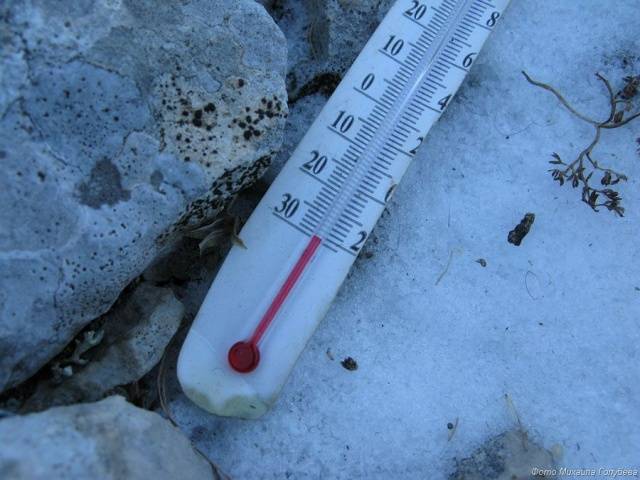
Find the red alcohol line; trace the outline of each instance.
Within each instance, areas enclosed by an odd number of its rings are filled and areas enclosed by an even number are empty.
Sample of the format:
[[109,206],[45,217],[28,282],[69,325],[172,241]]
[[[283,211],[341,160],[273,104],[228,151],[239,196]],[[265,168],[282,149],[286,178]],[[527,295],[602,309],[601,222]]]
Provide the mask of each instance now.
[[258,344],[304,271],[322,242],[321,238],[314,235],[299,258],[272,302],[249,340],[238,342],[232,346],[228,353],[228,360],[232,368],[237,371],[243,373],[247,373],[253,371],[258,365],[260,358]]
[[304,270],[314,255],[321,243],[321,239],[314,235],[301,255],[284,283],[257,327],[253,335],[250,340],[251,343],[257,344],[260,340],[271,323],[293,288],[299,279]]

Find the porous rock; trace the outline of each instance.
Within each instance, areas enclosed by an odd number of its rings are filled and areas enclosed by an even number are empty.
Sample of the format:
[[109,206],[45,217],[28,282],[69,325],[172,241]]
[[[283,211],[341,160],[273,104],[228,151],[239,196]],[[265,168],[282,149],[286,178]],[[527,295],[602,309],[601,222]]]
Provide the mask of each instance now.
[[[91,353],[91,358],[78,358],[74,364],[69,365],[72,369],[72,375],[62,381],[51,379],[39,384],[37,390],[24,407],[26,411],[41,410],[51,406],[99,400],[112,388],[139,380],[160,361],[166,347],[177,330],[184,314],[184,307],[176,298],[171,289],[153,286],[147,283],[141,283],[125,298],[119,300],[111,311],[105,315],[100,333],[102,341]],[[85,366],[77,365],[86,362]]]
[[3,440],[0,452],[0,477],[15,480],[63,479],[67,480],[86,479],[168,479],[187,478],[195,480],[214,478],[211,466],[170,423],[155,413],[140,409],[126,402],[122,397],[114,396],[96,403],[80,404],[68,407],[56,407],[41,413],[6,418],[0,421],[0,436]]
[[0,76],[0,356],[0,392],[30,376],[61,349],[87,323],[107,311],[121,292],[181,230],[215,215],[226,199],[261,175],[280,144],[287,109],[284,82],[286,47],[282,34],[262,7],[251,0],[188,0],[181,2],[132,1],[104,2],[52,2],[43,0],[5,2],[0,8],[1,63]]
[[328,69],[343,73],[353,62],[377,27],[380,22],[394,2],[393,0],[314,0],[310,2],[313,21],[309,39],[316,55],[321,59],[326,59]]

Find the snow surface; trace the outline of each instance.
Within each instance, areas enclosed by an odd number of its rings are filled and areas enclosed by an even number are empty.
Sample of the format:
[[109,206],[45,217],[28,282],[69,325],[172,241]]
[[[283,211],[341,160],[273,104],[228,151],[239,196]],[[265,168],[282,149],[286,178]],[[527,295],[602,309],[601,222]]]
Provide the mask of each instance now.
[[[446,478],[455,468],[455,458],[465,457],[489,437],[514,426],[515,421],[503,397],[508,392],[529,435],[547,447],[560,444],[564,453],[560,465],[571,467],[640,467],[640,258],[638,242],[640,231],[640,161],[635,140],[640,134],[640,123],[605,132],[596,156],[629,175],[629,183],[619,186],[627,216],[620,218],[609,212],[594,213],[579,200],[579,192],[553,182],[547,170],[552,151],[569,160],[591,141],[593,130],[563,109],[549,93],[525,83],[521,70],[557,86],[583,111],[602,119],[608,115],[607,96],[593,73],[600,70],[619,88],[624,74],[640,74],[639,5],[636,1],[513,0],[497,31],[492,35],[454,102],[430,134],[365,248],[374,256],[359,258],[329,313],[310,342],[274,409],[257,422],[220,418],[204,413],[181,394],[170,401],[174,417],[199,448],[235,479],[268,478]],[[507,234],[528,211],[536,214],[535,224],[519,248],[507,243]],[[360,365],[357,371],[344,370],[339,361],[350,355]],[[460,421],[453,439],[448,441],[447,422]],[[475,261],[486,258],[486,268]]]

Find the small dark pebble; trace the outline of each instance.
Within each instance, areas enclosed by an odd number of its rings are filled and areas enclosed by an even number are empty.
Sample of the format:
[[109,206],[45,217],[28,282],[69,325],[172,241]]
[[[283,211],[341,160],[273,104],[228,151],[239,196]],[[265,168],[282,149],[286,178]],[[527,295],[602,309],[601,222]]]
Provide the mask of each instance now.
[[453,430],[454,426],[453,423],[449,422],[448,424],[447,422],[447,429],[449,430]]
[[346,357],[345,359],[341,361],[341,365],[346,369],[352,371],[357,370],[358,366],[356,361],[351,357]]
[[526,235],[529,233],[530,229],[534,222],[535,218],[535,214],[531,213],[527,213],[521,221],[513,230],[509,232],[508,237],[508,242],[516,246],[519,246]]
[[487,263],[485,259],[484,258],[480,258],[475,261],[480,264],[482,267],[486,267],[487,265]]

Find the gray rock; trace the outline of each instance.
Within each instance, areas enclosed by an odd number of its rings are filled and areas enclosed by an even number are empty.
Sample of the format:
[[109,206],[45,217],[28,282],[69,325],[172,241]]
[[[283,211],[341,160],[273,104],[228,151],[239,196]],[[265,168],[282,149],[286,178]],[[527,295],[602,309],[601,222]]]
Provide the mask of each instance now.
[[61,479],[68,480],[93,478],[98,479],[170,479],[185,478],[197,480],[214,478],[211,465],[191,447],[188,440],[166,420],[154,413],[134,407],[121,397],[114,396],[96,403],[74,405],[70,407],[57,407],[41,413],[11,417],[0,421],[0,436],[3,440],[3,447],[0,451],[0,477],[15,480]]
[[325,73],[333,73],[341,75],[348,69],[388,11],[394,0],[311,0],[307,2],[301,2],[294,0],[280,0],[273,2],[263,2],[286,36],[289,49],[288,77],[290,94],[294,94],[305,84],[316,76]]
[[[37,390],[24,407],[25,411],[41,410],[51,406],[99,400],[110,390],[117,386],[133,382],[141,378],[159,362],[167,345],[179,327],[184,313],[184,307],[175,297],[171,289],[155,287],[143,282],[126,298],[118,302],[110,312],[104,317],[104,329],[99,333],[103,339],[90,360],[81,357],[67,363],[74,371],[71,377],[58,384],[52,380],[39,385]],[[81,365],[87,361],[86,367]]]
[[[530,440],[525,432],[518,430],[510,430],[490,439],[481,446],[469,457],[458,461],[456,471],[450,475],[449,480],[489,480],[534,479],[540,477],[534,473],[536,468],[540,471],[552,471],[555,466],[555,458],[552,452]],[[556,478],[556,475],[544,475],[544,478]]]
[[226,199],[261,175],[281,143],[286,107],[284,83],[286,47],[282,34],[261,6],[250,0],[195,0],[180,2],[131,1],[113,2],[47,2],[6,1],[0,8],[2,42],[0,83],[0,265],[0,392],[27,378],[55,354],[87,323],[107,311],[124,288],[185,228],[215,215]]
[[311,24],[309,39],[316,57],[326,61],[328,68],[340,72],[344,72],[356,58],[395,0],[314,0],[310,2],[311,8],[311,15],[314,20]]

